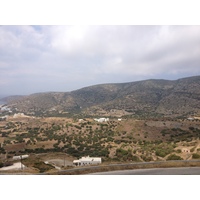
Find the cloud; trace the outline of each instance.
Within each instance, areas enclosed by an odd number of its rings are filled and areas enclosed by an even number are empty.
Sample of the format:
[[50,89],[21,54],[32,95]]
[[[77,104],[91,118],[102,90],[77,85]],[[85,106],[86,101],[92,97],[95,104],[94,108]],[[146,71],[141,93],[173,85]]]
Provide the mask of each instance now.
[[0,93],[18,93],[18,94],[49,91],[68,91],[95,84],[113,82],[125,82],[150,78],[166,78],[171,79],[200,74],[200,26],[0,26]]

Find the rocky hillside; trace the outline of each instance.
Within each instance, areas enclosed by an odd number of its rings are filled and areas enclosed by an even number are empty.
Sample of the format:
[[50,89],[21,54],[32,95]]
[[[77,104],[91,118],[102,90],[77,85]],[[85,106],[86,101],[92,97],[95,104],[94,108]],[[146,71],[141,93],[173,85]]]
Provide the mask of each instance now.
[[88,115],[120,116],[124,115],[147,116],[186,116],[200,114],[200,76],[185,78],[173,81],[165,80],[149,80],[126,83],[110,84],[104,84],[87,87],[70,92],[63,93],[59,92],[43,93],[34,94],[27,96],[15,98],[7,98],[7,102],[10,107],[20,112],[36,114],[63,113],[82,113]]

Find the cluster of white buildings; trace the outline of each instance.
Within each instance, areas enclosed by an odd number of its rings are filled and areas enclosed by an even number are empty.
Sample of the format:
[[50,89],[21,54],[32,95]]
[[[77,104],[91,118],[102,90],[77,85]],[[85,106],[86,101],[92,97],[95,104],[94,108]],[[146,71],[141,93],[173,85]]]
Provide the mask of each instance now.
[[1,105],[0,108],[1,111],[6,111],[12,113],[11,109],[7,106],[5,106]]
[[88,157],[83,157],[78,160],[74,160],[73,163],[74,166],[81,166],[90,165],[101,164],[102,162],[101,158],[97,157],[92,157],[86,156]]

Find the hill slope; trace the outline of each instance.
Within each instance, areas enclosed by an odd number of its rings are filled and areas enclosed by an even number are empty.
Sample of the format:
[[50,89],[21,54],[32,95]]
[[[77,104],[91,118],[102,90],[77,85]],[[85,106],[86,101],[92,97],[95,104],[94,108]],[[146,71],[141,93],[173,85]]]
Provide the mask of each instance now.
[[149,115],[154,116],[158,115],[177,116],[187,116],[193,114],[199,114],[200,106],[200,76],[194,76],[173,81],[165,80],[149,80],[126,83],[110,84],[104,84],[87,87],[70,92],[62,92],[39,93],[15,99],[8,99],[7,103],[12,109],[16,109],[20,112],[38,114],[42,114],[51,112],[58,113],[68,112],[73,113],[82,113],[90,115],[118,116],[125,115],[139,115],[145,116]]

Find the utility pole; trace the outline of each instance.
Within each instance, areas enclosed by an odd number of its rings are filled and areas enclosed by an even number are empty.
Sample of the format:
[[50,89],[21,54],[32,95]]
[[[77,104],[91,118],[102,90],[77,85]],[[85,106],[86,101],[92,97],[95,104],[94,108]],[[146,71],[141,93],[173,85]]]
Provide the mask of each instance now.
[[23,170],[22,161],[22,155],[20,155],[21,161],[21,170]]

